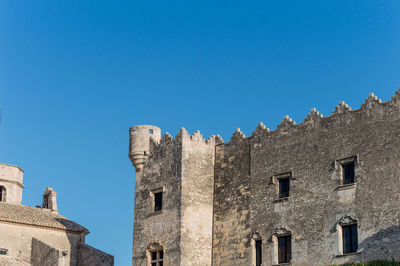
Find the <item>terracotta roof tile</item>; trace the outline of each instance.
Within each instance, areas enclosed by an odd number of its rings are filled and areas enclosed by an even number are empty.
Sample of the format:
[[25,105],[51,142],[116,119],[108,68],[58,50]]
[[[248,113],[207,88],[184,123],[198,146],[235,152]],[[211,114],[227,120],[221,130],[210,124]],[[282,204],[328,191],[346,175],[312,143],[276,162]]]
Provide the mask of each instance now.
[[54,213],[49,210],[40,208],[21,205],[0,202],[0,221],[10,222],[23,224],[40,226],[53,228],[71,231],[80,232],[84,232],[88,233],[88,230],[84,227],[68,219],[61,215]]

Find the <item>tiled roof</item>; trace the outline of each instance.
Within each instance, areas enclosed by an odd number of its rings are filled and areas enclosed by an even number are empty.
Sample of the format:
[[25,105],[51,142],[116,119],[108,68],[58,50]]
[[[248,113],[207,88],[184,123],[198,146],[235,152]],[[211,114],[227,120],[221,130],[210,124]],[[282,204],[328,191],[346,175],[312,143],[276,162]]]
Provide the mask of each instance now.
[[7,203],[3,202],[0,202],[0,221],[39,226],[59,229],[78,232],[84,232],[88,233],[88,230],[84,227],[68,219],[61,215],[54,213],[47,209]]

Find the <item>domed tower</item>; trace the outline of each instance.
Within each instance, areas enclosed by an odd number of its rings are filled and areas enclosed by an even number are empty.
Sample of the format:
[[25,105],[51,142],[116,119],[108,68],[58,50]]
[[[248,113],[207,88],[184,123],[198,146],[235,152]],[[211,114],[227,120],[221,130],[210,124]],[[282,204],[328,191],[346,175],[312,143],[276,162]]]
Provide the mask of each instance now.
[[138,125],[130,128],[129,152],[129,156],[137,172],[138,172],[142,169],[145,162],[149,154],[150,148],[150,139],[158,143],[161,139],[161,129],[155,126],[147,125]]

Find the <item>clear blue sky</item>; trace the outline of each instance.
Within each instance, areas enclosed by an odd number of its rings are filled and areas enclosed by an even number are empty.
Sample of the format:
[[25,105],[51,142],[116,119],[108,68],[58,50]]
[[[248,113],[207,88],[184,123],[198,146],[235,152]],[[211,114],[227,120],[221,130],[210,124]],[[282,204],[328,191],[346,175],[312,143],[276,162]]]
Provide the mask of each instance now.
[[373,92],[384,101],[389,100],[400,83],[400,1],[339,0],[299,1],[63,1],[12,1],[0,0],[0,104],[3,108],[3,118],[0,127],[0,161],[21,166],[25,171],[24,205],[37,205],[46,186],[52,186],[58,193],[58,202],[61,214],[86,226],[91,232],[87,239],[88,243],[115,256],[116,265],[129,265],[131,260],[134,190],[134,170],[128,158],[128,128],[138,124],[154,124],[175,136],[182,125],[192,134],[197,128],[206,136],[219,133],[227,141],[238,126],[249,136],[260,120],[273,130],[286,114],[301,123],[311,108],[315,107],[326,117],[342,99],[353,108],[359,108],[369,92]]

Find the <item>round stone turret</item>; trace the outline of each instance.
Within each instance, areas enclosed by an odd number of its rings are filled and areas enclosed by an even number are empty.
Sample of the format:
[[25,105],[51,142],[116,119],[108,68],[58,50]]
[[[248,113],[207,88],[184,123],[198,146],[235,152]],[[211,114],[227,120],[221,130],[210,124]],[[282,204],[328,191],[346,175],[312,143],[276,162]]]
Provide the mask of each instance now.
[[145,163],[150,151],[150,138],[157,143],[159,143],[161,139],[161,129],[155,126],[147,125],[138,125],[130,128],[130,139],[129,156],[132,162],[135,167],[136,171],[140,171],[143,167],[144,163]]

